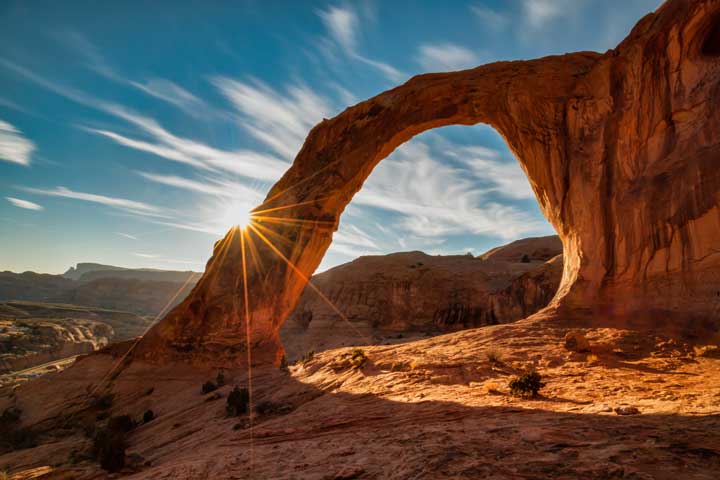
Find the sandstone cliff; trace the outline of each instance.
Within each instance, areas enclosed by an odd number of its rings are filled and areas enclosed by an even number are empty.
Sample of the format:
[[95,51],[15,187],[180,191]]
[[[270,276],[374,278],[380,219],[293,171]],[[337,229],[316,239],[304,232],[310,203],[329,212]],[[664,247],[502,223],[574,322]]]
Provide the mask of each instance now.
[[557,236],[521,240],[493,250],[476,258],[470,255],[446,256],[433,256],[418,252],[395,253],[391,255],[362,257],[314,276],[311,281],[324,295],[319,295],[312,289],[306,289],[298,305],[280,331],[288,359],[295,360],[310,350],[317,351],[340,346],[386,341],[390,338],[423,336],[517,320],[535,312],[549,303],[556,291],[562,272],[562,246]]

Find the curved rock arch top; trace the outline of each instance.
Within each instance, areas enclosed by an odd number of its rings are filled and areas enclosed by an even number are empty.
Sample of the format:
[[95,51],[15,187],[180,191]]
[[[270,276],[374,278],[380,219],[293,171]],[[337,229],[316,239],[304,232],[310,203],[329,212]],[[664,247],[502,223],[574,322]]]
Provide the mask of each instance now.
[[564,247],[564,271],[561,285],[546,314],[581,324],[624,323],[663,328],[715,327],[720,311],[720,108],[720,59],[714,52],[720,14],[720,0],[670,0],[654,13],[644,17],[618,47],[603,54],[583,52],[526,61],[496,63],[458,72],[420,75],[402,85],[352,107],[313,128],[290,169],[271,189],[264,203],[255,209],[254,224],[246,230],[233,229],[216,245],[204,275],[191,294],[144,337],[137,353],[148,360],[178,359],[212,365],[245,362],[249,344],[253,363],[278,363],[283,351],[277,334],[329,246],[343,210],[378,163],[401,144],[421,132],[446,125],[490,124],[503,136],[529,178],[543,212],[561,237]]

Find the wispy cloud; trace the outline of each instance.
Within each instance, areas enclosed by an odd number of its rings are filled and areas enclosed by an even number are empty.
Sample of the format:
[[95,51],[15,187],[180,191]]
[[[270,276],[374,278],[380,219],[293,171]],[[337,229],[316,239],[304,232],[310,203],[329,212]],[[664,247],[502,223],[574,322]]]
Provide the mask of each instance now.
[[[260,81],[243,82],[219,76],[212,81],[222,93],[233,105],[241,116],[242,126],[252,135],[284,158],[291,159],[297,154],[309,130],[324,118],[330,117],[333,110],[329,102],[304,85],[291,85],[283,95]],[[283,169],[287,168],[289,164],[284,164]]]
[[39,211],[44,210],[44,207],[36,203],[26,200],[16,198],[12,197],[5,197],[11,204],[17,207],[29,210]]
[[134,255],[143,258],[152,259],[156,259],[160,257],[159,255],[153,254],[141,253],[135,252]]
[[318,11],[318,14],[326,28],[330,37],[335,43],[350,59],[358,61],[372,67],[377,70],[384,76],[393,82],[400,82],[408,76],[398,69],[384,62],[373,59],[359,53],[358,42],[360,23],[360,19],[356,11],[349,6],[330,6],[329,9]]
[[22,132],[7,122],[0,120],[0,160],[4,160],[26,166],[30,166],[32,152],[35,150],[35,145],[23,136]]
[[145,203],[133,200],[84,192],[75,191],[62,186],[59,186],[53,189],[25,188],[21,189],[27,192],[40,195],[66,198],[104,205],[114,208],[131,212],[137,214],[155,216],[164,216],[164,212],[161,208]]
[[483,5],[472,5],[470,8],[471,12],[475,15],[485,29],[498,32],[507,28],[510,24],[510,20],[509,16]]
[[246,149],[231,151],[218,149],[191,139],[179,137],[166,130],[155,120],[135,113],[116,105],[107,105],[106,110],[110,113],[131,123],[138,127],[147,135],[151,137],[153,141],[147,141],[129,137],[104,129],[86,128],[87,130],[109,138],[124,146],[153,154],[174,161],[187,164],[201,169],[230,172],[252,178],[272,181],[277,180],[290,164],[273,156]]
[[580,3],[584,3],[584,0],[523,0],[523,11],[525,15],[527,23],[532,27],[537,29],[542,28],[548,23],[556,19],[570,15],[577,11]]
[[482,146],[461,147],[454,155],[462,162],[468,165],[479,181],[490,185],[489,190],[493,190],[505,197],[519,199],[530,199],[535,198],[527,177],[519,165],[517,161],[503,161],[499,152]]
[[194,116],[201,114],[210,110],[209,106],[202,100],[185,89],[173,82],[162,78],[150,78],[144,82],[128,81],[129,84],[151,96],[155,97],[175,106],[184,111]]
[[441,43],[439,44],[426,44],[420,46],[416,59],[419,65],[427,71],[453,71],[465,69],[476,66],[480,63],[480,59],[475,53],[468,49],[458,45],[450,43]]
[[115,231],[116,235],[121,236],[128,239],[134,240],[138,240],[139,239],[135,236],[125,233],[120,232],[116,232]]
[[153,154],[166,159],[191,165],[202,169],[229,172],[261,180],[276,181],[290,164],[276,157],[251,150],[242,149],[233,151],[218,149],[195,140],[176,136],[164,128],[154,119],[140,115],[122,106],[101,100],[78,90],[46,79],[16,64],[0,58],[0,65],[20,75],[38,85],[75,102],[104,112],[138,127],[150,140],[135,138],[106,129],[82,127],[86,130],[108,138],[124,146]]
[[356,204],[383,209],[400,215],[398,226],[407,233],[425,237],[443,236],[468,233],[498,236],[502,238],[517,238],[523,234],[537,230],[542,225],[521,209],[494,199],[487,194],[497,190],[497,186],[480,187],[471,172],[442,163],[434,158],[427,144],[416,140],[405,144],[379,165],[353,200]]
[[163,175],[139,171],[138,174],[146,179],[156,183],[173,187],[201,193],[213,196],[229,198],[242,198],[247,200],[249,204],[256,205],[262,202],[264,194],[260,191],[238,182],[206,178],[199,180],[173,175]]
[[193,116],[204,116],[214,111],[208,104],[184,88],[169,80],[161,78],[151,78],[141,81],[131,80],[123,76],[114,68],[107,61],[95,44],[86,37],[78,32],[70,30],[61,30],[52,34],[53,37],[66,45],[84,59],[84,65],[92,71],[108,79],[125,86],[131,87],[148,95],[168,103]]
[[327,10],[321,11],[318,14],[322,20],[332,37],[344,48],[349,51],[354,51],[357,43],[357,32],[359,25],[358,17],[355,11],[348,7],[330,6]]

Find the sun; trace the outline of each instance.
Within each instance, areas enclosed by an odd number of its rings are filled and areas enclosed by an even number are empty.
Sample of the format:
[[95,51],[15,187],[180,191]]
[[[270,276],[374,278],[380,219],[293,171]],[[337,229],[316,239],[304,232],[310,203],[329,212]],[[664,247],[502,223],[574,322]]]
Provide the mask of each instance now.
[[235,225],[244,230],[251,222],[252,216],[249,211],[242,210],[236,214],[235,221]]
[[252,215],[249,209],[245,206],[235,204],[231,204],[224,207],[225,212],[222,217],[221,220],[222,227],[226,229],[234,227],[238,227],[243,230],[245,230],[252,220]]

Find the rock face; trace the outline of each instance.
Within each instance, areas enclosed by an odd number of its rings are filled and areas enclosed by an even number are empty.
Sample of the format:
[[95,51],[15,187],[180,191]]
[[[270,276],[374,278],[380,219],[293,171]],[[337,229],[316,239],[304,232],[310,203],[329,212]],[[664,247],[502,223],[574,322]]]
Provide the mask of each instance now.
[[0,320],[0,374],[12,371],[24,369],[54,360],[80,354],[88,353],[106,345],[114,333],[112,328],[108,325],[103,323],[85,320],[57,319],[53,320],[41,319],[12,320]]
[[556,291],[562,275],[561,244],[557,236],[521,240],[496,249],[483,255],[431,256],[421,252],[408,252],[379,256],[366,256],[313,276],[311,281],[323,295],[307,287],[298,305],[282,327],[280,334],[289,361],[294,361],[310,350],[317,351],[347,345],[384,341],[388,338],[422,336],[518,320],[546,306]]
[[[671,0],[640,21],[621,45],[603,54],[582,52],[527,61],[495,63],[460,72],[420,75],[402,85],[352,107],[313,128],[290,169],[270,191],[246,232],[234,228],[216,247],[205,274],[189,297],[148,334],[137,352],[146,359],[160,361],[176,359],[208,364],[247,361],[243,344],[251,347],[256,362],[277,362],[283,353],[278,333],[331,242],[341,214],[376,165],[401,144],[421,132],[444,125],[488,123],[503,136],[527,174],[543,212],[558,232],[564,247],[564,270],[561,284],[550,308],[556,317],[591,324],[620,324],[698,333],[702,327],[716,328],[720,286],[720,108],[720,0]],[[240,264],[249,265],[244,281]]]

